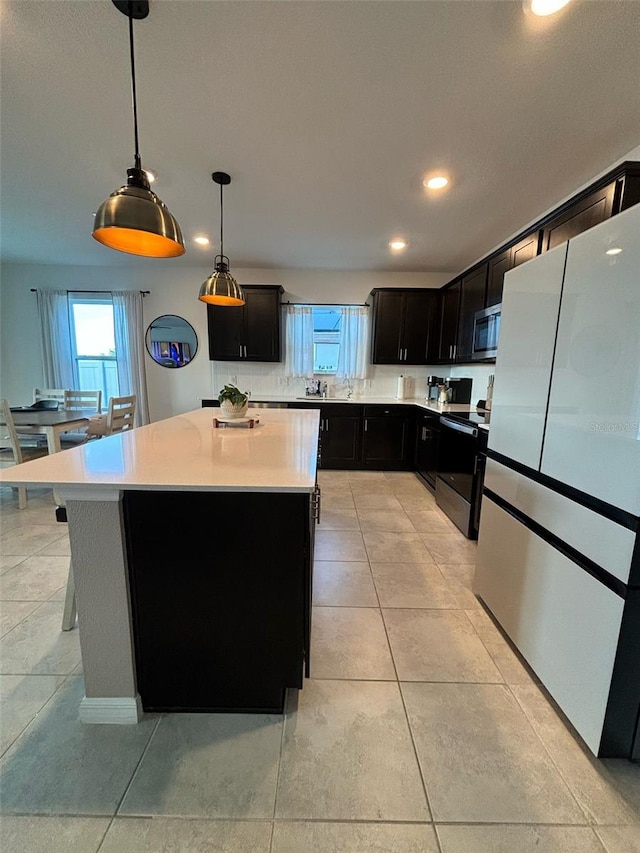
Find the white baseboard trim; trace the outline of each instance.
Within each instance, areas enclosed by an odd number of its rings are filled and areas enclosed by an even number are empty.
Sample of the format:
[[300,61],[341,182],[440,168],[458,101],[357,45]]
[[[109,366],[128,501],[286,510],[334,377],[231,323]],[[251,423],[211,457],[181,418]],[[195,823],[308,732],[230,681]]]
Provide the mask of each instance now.
[[139,723],[143,715],[140,695],[133,697],[83,697],[80,706],[79,715],[81,722],[89,724],[122,724],[129,725]]

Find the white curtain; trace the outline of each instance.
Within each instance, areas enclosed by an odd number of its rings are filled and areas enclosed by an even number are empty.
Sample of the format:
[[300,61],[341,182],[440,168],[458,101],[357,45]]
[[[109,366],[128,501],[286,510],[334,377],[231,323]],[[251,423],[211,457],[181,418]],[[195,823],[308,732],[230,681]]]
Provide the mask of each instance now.
[[135,394],[137,399],[134,425],[138,426],[149,423],[149,412],[145,362],[145,352],[142,295],[139,291],[112,291],[113,302],[117,369],[120,395],[125,396]]
[[72,353],[68,298],[68,291],[50,290],[36,290],[40,327],[40,335],[43,371],[43,386],[47,388],[59,388],[64,389],[76,387],[74,365]]
[[368,368],[369,324],[369,308],[365,306],[340,306],[341,319],[339,356],[336,377],[342,379],[366,379]]
[[313,317],[311,307],[302,305],[286,305],[286,356],[285,371],[287,376],[307,378],[313,376]]

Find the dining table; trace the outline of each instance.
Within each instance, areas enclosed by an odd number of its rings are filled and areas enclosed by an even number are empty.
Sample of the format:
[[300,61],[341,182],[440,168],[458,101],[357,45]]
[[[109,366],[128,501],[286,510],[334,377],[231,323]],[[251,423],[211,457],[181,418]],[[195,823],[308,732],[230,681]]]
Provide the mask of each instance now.
[[22,410],[12,409],[12,414],[17,434],[22,435],[46,435],[48,454],[57,453],[62,449],[60,439],[62,433],[80,429],[86,426],[89,418],[97,414],[95,409],[55,410],[30,410],[26,407]]

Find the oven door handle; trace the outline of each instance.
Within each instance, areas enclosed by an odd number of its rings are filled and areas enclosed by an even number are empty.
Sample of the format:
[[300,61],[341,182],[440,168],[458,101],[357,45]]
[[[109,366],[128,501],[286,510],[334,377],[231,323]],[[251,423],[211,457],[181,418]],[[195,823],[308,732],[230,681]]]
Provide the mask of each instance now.
[[444,426],[451,429],[476,438],[478,434],[478,429],[470,425],[463,424],[449,419],[445,417],[441,416],[438,421]]

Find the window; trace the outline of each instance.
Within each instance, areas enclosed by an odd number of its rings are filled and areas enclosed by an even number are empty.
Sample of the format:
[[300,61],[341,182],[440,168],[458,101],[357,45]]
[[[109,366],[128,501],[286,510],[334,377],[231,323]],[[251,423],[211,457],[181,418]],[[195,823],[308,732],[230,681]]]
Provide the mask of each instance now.
[[313,336],[313,368],[314,374],[333,374],[337,372],[340,343],[341,312],[332,306],[312,307],[313,325],[314,329]]
[[69,303],[72,354],[77,385],[78,390],[102,390],[103,405],[112,397],[119,394],[115,339],[113,305],[111,297],[100,294],[93,298],[88,294],[78,298],[70,294]]

